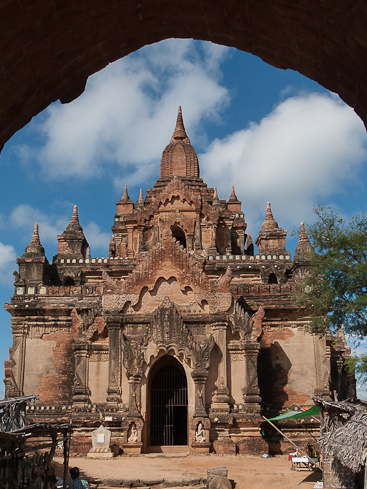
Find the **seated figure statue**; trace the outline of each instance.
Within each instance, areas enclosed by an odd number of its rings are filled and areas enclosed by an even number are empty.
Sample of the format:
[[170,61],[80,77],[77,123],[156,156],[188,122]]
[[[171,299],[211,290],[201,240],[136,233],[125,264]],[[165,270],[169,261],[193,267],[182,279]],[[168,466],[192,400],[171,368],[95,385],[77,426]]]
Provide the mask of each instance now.
[[205,443],[206,439],[205,434],[205,430],[202,423],[200,422],[199,421],[195,434],[195,441],[198,443]]
[[131,443],[137,443],[138,441],[138,431],[137,431],[135,423],[132,423],[131,427],[130,428],[130,435],[128,439],[128,442]]

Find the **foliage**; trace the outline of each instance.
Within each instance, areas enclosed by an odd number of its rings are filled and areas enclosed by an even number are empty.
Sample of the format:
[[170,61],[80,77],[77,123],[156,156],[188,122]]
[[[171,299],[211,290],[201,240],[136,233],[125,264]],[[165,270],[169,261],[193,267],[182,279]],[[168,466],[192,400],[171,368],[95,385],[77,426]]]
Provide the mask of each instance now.
[[347,371],[355,374],[361,384],[367,384],[367,354],[362,354],[360,355],[352,355],[351,357],[347,357],[345,360]]
[[331,207],[326,208],[319,206],[314,210],[318,218],[315,224],[307,226],[307,234],[314,248],[313,252],[304,257],[304,264],[310,264],[309,273],[305,278],[302,289],[298,297],[298,302],[302,305],[307,305],[311,310],[311,328],[312,332],[325,333],[330,329],[334,331],[343,323],[346,333],[359,338],[367,336],[367,216],[362,214],[352,218],[348,221],[339,216]]

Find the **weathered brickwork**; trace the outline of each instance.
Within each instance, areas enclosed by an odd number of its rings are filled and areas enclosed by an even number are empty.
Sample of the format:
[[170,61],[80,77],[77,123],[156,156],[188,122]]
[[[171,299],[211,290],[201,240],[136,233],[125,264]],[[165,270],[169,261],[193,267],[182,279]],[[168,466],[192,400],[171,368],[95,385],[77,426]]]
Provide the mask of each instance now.
[[[5,369],[6,396],[36,393],[40,399],[30,414],[36,420],[71,419],[82,426],[73,434],[72,449],[85,452],[90,448],[89,434],[101,421],[112,430],[116,450],[128,453],[156,445],[189,445],[192,452],[198,454],[211,449],[219,453],[264,453],[267,445],[281,451],[281,444],[270,431],[264,439],[260,435],[261,414],[274,415],[291,405],[310,403],[314,393],[329,396],[331,387],[342,395],[352,395],[353,379],[344,375],[343,362],[349,352],[342,331],[334,338],[317,338],[307,332],[308,317],[305,309],[298,310],[291,296],[310,266],[303,259],[312,248],[303,227],[293,261],[285,245],[285,232],[275,220],[269,203],[256,242],[259,252],[255,251],[234,187],[227,201],[219,199],[216,189],[208,188],[201,178],[197,155],[186,133],[180,108],[175,130],[162,156],[161,175],[156,184],[134,203],[129,197],[127,187],[117,203],[107,257],[93,258],[79,221],[76,205],[70,223],[58,239],[58,253],[50,264],[46,258],[36,223],[31,242],[18,260],[20,273],[15,273],[15,293],[5,308],[12,316],[13,345]],[[133,425],[138,433],[135,449],[128,444]]]
[[59,99],[64,103],[70,102],[84,91],[88,77],[114,61],[147,44],[170,38],[195,38],[235,47],[258,56],[271,65],[284,69],[293,69],[316,81],[333,92],[338,93],[345,102],[352,106],[363,120],[367,121],[366,74],[367,58],[366,25],[367,7],[363,0],[348,2],[297,0],[250,2],[207,0],[148,0],[143,3],[98,0],[51,2],[44,0],[1,0],[0,5],[0,68],[0,149],[12,135],[52,102]]

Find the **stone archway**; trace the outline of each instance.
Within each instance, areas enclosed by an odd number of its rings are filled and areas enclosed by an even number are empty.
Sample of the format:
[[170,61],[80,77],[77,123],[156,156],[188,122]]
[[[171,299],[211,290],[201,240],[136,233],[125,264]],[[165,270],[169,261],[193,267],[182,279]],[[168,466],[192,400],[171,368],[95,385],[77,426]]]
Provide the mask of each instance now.
[[163,446],[188,445],[188,391],[187,380],[185,372],[179,361],[170,355],[166,355],[156,362],[150,375],[149,384],[149,413],[148,422],[149,446]]
[[45,0],[21,2],[0,0],[0,28],[2,33],[0,45],[0,149],[12,135],[52,102],[59,99],[66,104],[77,97],[84,91],[87,78],[110,63],[147,44],[173,37],[207,40],[244,50],[260,57],[266,62],[279,68],[296,70],[334,92],[338,93],[345,102],[354,108],[362,119],[367,123],[367,93],[365,89],[367,78],[367,35],[365,30],[367,11],[364,0],[336,4],[331,0],[324,1],[286,0],[282,2],[267,0],[260,3],[255,1],[185,0],[165,0],[137,2],[123,2],[116,0],[61,1],[51,2]]

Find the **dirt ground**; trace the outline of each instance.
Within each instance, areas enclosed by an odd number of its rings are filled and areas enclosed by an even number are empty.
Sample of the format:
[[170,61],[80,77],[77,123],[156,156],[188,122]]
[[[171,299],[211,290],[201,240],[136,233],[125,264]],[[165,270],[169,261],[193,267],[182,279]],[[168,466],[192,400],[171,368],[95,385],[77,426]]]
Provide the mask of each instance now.
[[[80,457],[70,458],[69,467],[77,466],[86,480],[97,479],[101,480],[110,479],[153,479],[161,477],[172,480],[178,480],[195,477],[206,478],[207,468],[226,465],[228,471],[228,478],[236,482],[235,489],[312,489],[318,480],[322,480],[322,471],[293,471],[287,455],[272,457],[265,459],[260,456],[218,456],[214,455],[202,456],[168,456],[153,454],[148,454],[135,457],[120,456],[109,460],[97,460]],[[63,462],[62,457],[54,457],[57,465]]]

